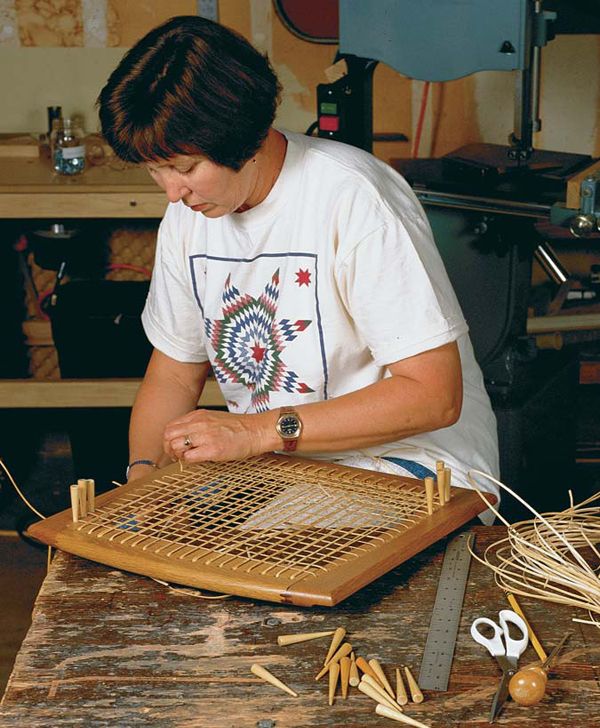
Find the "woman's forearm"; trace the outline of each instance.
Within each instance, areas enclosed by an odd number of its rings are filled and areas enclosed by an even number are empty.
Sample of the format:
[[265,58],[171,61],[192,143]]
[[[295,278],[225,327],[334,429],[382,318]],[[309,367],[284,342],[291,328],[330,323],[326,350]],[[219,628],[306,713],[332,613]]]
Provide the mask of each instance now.
[[[156,351],[152,355],[148,369],[136,396],[131,416],[129,434],[129,463],[139,460],[148,460],[159,466],[166,464],[170,459],[165,453],[163,447],[163,438],[165,425],[174,418],[191,411],[196,407],[209,370],[209,364],[186,364],[177,362]],[[130,468],[130,479],[141,476],[154,467],[142,464]]]

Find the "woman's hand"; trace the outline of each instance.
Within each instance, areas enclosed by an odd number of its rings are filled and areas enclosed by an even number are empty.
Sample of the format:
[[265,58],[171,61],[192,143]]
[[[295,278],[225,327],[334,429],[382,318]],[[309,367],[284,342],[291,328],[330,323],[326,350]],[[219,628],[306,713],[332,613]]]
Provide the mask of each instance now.
[[274,423],[269,427],[266,421],[271,413],[239,415],[226,412],[199,409],[173,420],[166,425],[164,433],[164,450],[172,458],[188,462],[237,460],[258,455],[276,448],[276,442],[270,443],[270,429],[275,433]]

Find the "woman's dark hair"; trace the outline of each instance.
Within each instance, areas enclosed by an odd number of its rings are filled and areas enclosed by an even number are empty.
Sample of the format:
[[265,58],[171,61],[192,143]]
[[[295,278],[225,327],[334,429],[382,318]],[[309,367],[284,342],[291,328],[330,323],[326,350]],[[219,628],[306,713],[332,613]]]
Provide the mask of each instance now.
[[100,93],[98,102],[102,133],[118,157],[134,163],[167,159],[176,155],[203,155],[217,163],[237,170],[259,150],[273,121],[279,97],[280,85],[268,61],[240,35],[216,23],[197,16],[177,16],[151,31],[129,50]]

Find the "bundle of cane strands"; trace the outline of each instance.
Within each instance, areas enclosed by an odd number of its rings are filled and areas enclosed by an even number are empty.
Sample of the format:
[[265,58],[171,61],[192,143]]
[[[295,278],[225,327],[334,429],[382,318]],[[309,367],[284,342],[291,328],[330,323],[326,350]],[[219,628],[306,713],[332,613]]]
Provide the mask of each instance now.
[[589,611],[592,624],[600,625],[600,620],[591,615],[600,615],[600,580],[597,572],[600,567],[600,552],[596,546],[600,541],[600,492],[577,505],[572,504],[563,511],[540,514],[508,487],[480,471],[471,471],[470,477],[475,489],[474,475],[490,479],[524,505],[534,515],[532,519],[510,524],[490,505],[495,514],[508,528],[507,536],[489,546],[481,557],[472,555],[493,570],[497,584],[507,592],[550,602],[569,605]]

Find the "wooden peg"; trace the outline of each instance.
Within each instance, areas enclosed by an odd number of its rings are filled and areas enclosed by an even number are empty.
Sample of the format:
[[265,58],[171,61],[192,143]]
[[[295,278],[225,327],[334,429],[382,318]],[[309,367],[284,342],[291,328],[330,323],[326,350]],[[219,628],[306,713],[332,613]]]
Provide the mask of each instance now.
[[361,681],[363,681],[379,693],[380,693],[383,699],[379,702],[384,702],[394,708],[394,709],[402,711],[402,707],[396,702],[394,698],[389,696],[381,685],[373,678],[369,675],[363,675]]
[[329,670],[329,682],[328,701],[330,706],[333,705],[335,693],[340,673],[340,667],[339,663],[335,662],[330,665]]
[[426,494],[426,498],[428,515],[433,515],[434,495],[434,479],[431,477],[425,477],[424,480]]
[[351,651],[351,662],[350,669],[349,684],[353,687],[359,686],[360,678],[356,661],[355,653]]
[[396,710],[399,709],[381,688],[378,689],[373,687],[372,683],[365,681],[364,677],[362,678],[357,689],[378,703],[385,705]]
[[342,696],[342,698],[346,699],[348,694],[349,680],[351,663],[351,659],[347,656],[343,656],[339,662],[340,668],[340,681]]
[[70,494],[72,513],[72,519],[73,523],[77,523],[79,519],[79,490],[77,484],[71,484],[70,487]]
[[88,513],[93,513],[95,509],[95,483],[94,479],[85,479],[86,487],[86,493],[87,509]]
[[400,668],[395,668],[396,676],[396,700],[399,705],[403,706],[408,703],[408,698],[405,685],[404,684]]
[[449,467],[445,467],[444,470],[445,497],[445,502],[448,503],[451,497],[451,470]]
[[440,506],[443,506],[445,503],[445,491],[446,493],[445,484],[445,479],[444,468],[437,470],[437,482],[438,498]]
[[339,627],[334,631],[330,646],[323,664],[325,665],[327,664],[342,642],[346,634],[346,630],[342,627]]
[[298,693],[290,688],[277,678],[265,668],[258,664],[254,663],[250,669],[252,673],[261,679],[282,690],[294,697],[298,697]]
[[333,630],[329,631],[283,635],[279,635],[277,638],[277,642],[279,646],[284,646],[320,638],[332,635],[335,632]]
[[423,702],[424,698],[423,694],[419,687],[408,666],[404,666],[405,673],[411,698],[414,703],[419,703]]
[[413,726],[416,728],[430,728],[428,725],[414,719],[401,712],[393,710],[384,705],[380,704],[376,706],[376,713],[381,716],[409,725]]
[[442,470],[443,470],[445,466],[445,462],[442,460],[437,460],[436,463],[436,472],[438,473]]
[[361,670],[363,674],[367,674],[374,678],[382,687],[384,686],[380,683],[379,683],[379,679],[377,675],[366,660],[359,656],[356,660],[357,667]]
[[348,642],[342,644],[338,650],[330,659],[318,674],[315,679],[318,680],[327,672],[331,665],[338,662],[343,657],[349,655],[352,650],[352,645]]
[[368,663],[377,676],[377,678],[387,693],[394,699],[395,695],[393,690],[390,684],[385,675],[381,665],[377,659],[374,658],[368,661]]
[[83,518],[87,515],[87,484],[85,479],[78,479],[77,484],[79,504],[79,516]]

